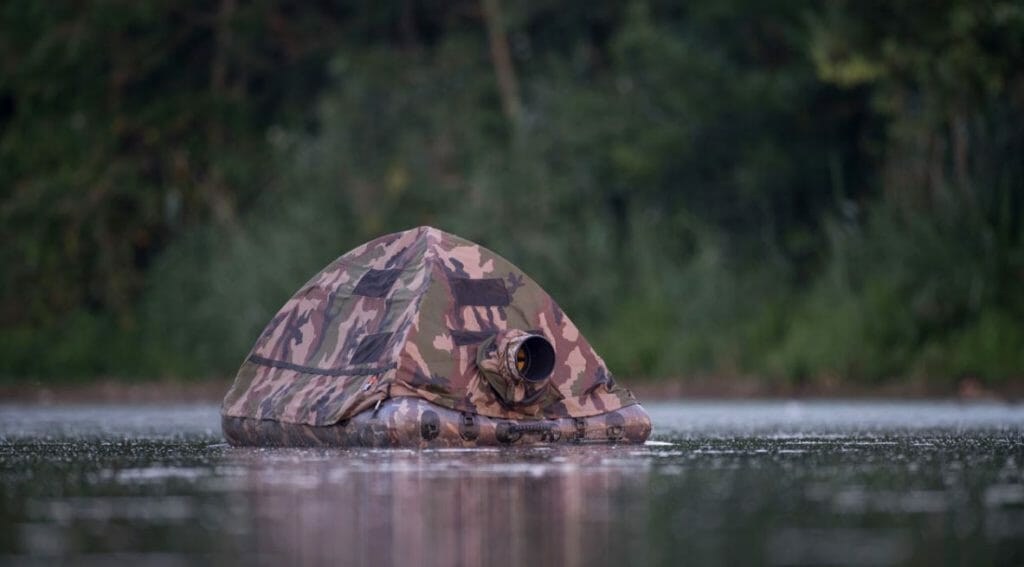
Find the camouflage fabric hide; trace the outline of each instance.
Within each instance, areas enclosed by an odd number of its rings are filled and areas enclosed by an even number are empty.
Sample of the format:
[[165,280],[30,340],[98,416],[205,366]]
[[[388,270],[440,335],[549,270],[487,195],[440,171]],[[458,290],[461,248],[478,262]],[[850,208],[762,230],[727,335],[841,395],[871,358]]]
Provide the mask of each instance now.
[[[603,361],[549,295],[511,263],[479,245],[431,227],[421,227],[375,239],[343,255],[307,282],[270,321],[239,371],[223,403],[222,415],[325,427],[346,420],[390,397],[416,397],[452,410],[501,419],[551,419],[594,416],[636,404],[633,394],[616,384]],[[528,409],[504,403],[478,365],[478,348],[484,343],[516,329],[544,336],[555,348],[556,364],[541,401]]]

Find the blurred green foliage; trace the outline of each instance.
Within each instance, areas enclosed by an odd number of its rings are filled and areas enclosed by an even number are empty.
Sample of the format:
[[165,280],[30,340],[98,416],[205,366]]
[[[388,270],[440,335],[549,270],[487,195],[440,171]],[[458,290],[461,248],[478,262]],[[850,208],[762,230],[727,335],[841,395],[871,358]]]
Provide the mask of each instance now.
[[[272,313],[313,273],[352,246],[386,232],[428,223],[477,241],[513,260],[550,291],[622,376],[682,379],[698,376],[752,376],[789,383],[919,381],[942,384],[970,374],[994,384],[1024,377],[1024,10],[1013,1],[791,1],[505,2],[498,17],[476,1],[405,0],[393,2],[45,2],[13,0],[0,7],[0,237],[3,241],[0,277],[0,373],[5,379],[230,375]],[[504,66],[494,44],[506,46],[512,67]],[[503,70],[518,79],[510,87],[496,79]]]

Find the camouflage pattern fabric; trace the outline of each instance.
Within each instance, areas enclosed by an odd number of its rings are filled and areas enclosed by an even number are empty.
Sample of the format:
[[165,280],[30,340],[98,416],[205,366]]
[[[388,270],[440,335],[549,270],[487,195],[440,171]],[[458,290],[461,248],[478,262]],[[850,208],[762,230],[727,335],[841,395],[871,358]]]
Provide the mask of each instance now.
[[[390,398],[415,397],[452,410],[500,419],[552,419],[594,416],[637,404],[631,392],[617,384],[599,356],[548,294],[506,259],[474,243],[428,226],[375,238],[337,259],[306,283],[270,321],[240,369],[222,405],[222,416],[318,426],[334,425]],[[479,346],[513,330],[544,336],[554,347],[557,362],[543,394],[527,405],[506,403],[477,363]],[[509,393],[513,398],[537,392]]]

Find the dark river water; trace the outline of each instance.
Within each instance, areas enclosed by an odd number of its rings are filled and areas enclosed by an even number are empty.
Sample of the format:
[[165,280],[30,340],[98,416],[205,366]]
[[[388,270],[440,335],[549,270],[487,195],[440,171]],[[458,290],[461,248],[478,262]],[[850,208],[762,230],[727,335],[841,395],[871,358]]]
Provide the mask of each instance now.
[[382,450],[236,449],[223,444],[216,406],[112,406],[0,407],[0,564],[176,564],[495,565],[890,565],[1024,565],[1024,405],[863,402],[700,402],[647,404],[656,429],[647,446],[542,447],[525,450]]

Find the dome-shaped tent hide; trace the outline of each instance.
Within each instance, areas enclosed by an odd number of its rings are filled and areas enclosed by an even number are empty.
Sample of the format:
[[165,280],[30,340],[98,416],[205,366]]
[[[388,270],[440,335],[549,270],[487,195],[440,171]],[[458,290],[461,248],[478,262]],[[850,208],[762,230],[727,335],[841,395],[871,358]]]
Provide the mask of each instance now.
[[235,445],[362,446],[464,446],[550,442],[609,442],[642,443],[650,433],[650,420],[630,391],[617,384],[601,359],[549,295],[511,263],[479,245],[430,227],[422,227],[373,239],[339,258],[307,282],[269,322],[242,366],[221,407],[225,437]]

